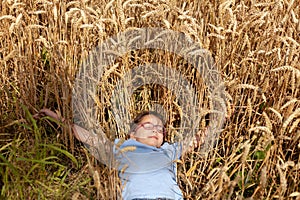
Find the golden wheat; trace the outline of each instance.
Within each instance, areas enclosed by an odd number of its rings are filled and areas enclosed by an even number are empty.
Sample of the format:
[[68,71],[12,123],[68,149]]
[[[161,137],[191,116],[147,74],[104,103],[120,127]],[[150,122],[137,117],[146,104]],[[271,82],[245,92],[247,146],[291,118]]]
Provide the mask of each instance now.
[[[21,2],[7,0],[2,2],[0,14],[0,111],[1,153],[7,161],[0,159],[1,165],[0,177],[8,177],[0,180],[0,185],[5,184],[0,194],[9,199],[15,198],[74,199],[105,199],[114,198],[122,192],[116,174],[98,163],[89,160],[89,155],[84,155],[81,148],[74,146],[74,139],[70,130],[66,126],[55,125],[50,120],[34,123],[24,109],[24,105],[32,113],[45,106],[57,110],[71,123],[72,119],[71,103],[72,97],[72,86],[77,73],[88,53],[105,40],[121,31],[134,30],[145,27],[162,27],[182,32],[190,38],[210,51],[223,78],[227,82],[226,89],[227,102],[228,120],[221,134],[215,150],[210,156],[201,154],[197,151],[187,155],[178,162],[178,181],[187,199],[275,199],[299,198],[299,122],[299,89],[300,81],[299,58],[300,48],[299,1],[233,1],[174,1],[168,0],[150,1],[131,0],[91,1],[34,1],[25,0]],[[196,84],[201,83],[201,75],[194,76],[190,67],[183,66],[181,58],[165,54],[148,51],[135,51],[123,56],[119,51],[107,51],[120,58],[105,69],[99,88],[107,101],[102,102],[94,96],[95,102],[98,106],[101,124],[111,138],[125,135],[114,130],[115,122],[114,115],[109,111],[111,94],[117,81],[121,79],[126,71],[135,66],[149,62],[167,63],[175,69],[180,69]],[[53,143],[53,141],[65,144],[68,150],[84,163],[80,169],[75,169],[60,155],[55,154],[67,168],[58,169],[51,165],[44,167],[16,159],[16,155],[26,158],[37,154],[38,150],[32,153],[32,143]],[[170,132],[177,129],[176,125],[177,116],[185,116],[180,103],[176,101],[172,93],[162,92],[164,108],[167,108]],[[133,116],[141,108],[151,108],[152,104],[161,102],[156,99],[151,99],[154,92],[150,87],[141,89],[132,96],[132,100],[140,98],[139,102],[130,102],[130,111]],[[205,86],[201,85],[204,94],[198,94],[201,98],[200,113],[202,127],[207,125],[209,114],[212,113]],[[41,133],[43,140],[35,141],[36,133]],[[43,156],[53,156],[52,151],[44,151]],[[62,170],[66,175],[54,176]],[[133,44],[137,41],[138,36],[128,43]],[[32,169],[36,173],[26,174]],[[18,173],[13,172],[14,166]],[[157,54],[163,54],[160,58]]]

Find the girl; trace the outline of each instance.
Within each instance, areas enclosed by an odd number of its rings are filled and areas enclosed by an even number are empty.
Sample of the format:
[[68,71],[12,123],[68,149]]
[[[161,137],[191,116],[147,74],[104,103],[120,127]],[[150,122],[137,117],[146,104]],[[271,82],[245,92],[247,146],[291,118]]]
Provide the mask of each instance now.
[[[121,179],[124,187],[122,195],[124,199],[158,199],[156,198],[165,199],[183,199],[182,194],[176,182],[176,165],[175,161],[180,158],[181,149],[179,145],[173,144],[171,145],[164,141],[165,131],[164,125],[161,116],[153,112],[141,112],[134,120],[131,126],[130,134],[130,139],[125,141],[116,152],[116,158],[120,161],[119,165],[119,169],[126,168],[124,171],[119,173]],[[134,147],[134,150],[121,152],[123,151],[121,150],[127,147]]]
[[[112,151],[115,159],[118,163],[119,175],[122,181],[123,190],[122,191],[123,200],[162,199],[169,200],[171,199],[176,200],[183,199],[182,193],[176,181],[177,173],[175,161],[179,159],[184,150],[181,144],[179,143],[170,144],[164,141],[165,135],[166,133],[162,116],[155,112],[147,111],[141,113],[134,119],[129,132],[129,139],[122,143],[120,139],[116,139],[113,145]],[[93,149],[99,149],[99,145],[103,144],[107,145],[110,142],[104,134],[99,137],[95,134],[91,133],[79,126],[74,124],[72,126],[75,137],[86,145],[88,145],[90,150]],[[46,115],[59,120],[57,114],[47,109],[43,109],[34,117],[38,117]],[[203,142],[203,138],[199,139],[199,134],[197,134],[189,150],[197,147]],[[91,154],[96,157],[99,161],[103,162],[103,159],[98,151],[91,150]],[[109,154],[110,148],[107,148],[105,154]]]

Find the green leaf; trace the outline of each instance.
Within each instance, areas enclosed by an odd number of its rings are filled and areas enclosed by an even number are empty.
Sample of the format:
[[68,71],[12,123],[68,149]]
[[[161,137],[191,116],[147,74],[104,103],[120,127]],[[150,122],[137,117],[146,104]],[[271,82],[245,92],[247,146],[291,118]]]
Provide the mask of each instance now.
[[21,158],[17,158],[17,160],[22,161],[28,161],[36,163],[51,165],[56,165],[62,167],[66,167],[61,164],[56,162],[50,161],[46,161],[49,160],[55,159],[59,160],[59,158],[55,156],[50,156],[44,159],[39,160],[35,159]]
[[29,111],[27,107],[22,104],[21,105],[22,109],[25,111],[26,115],[26,116],[32,124],[33,128],[33,129],[35,136],[36,141],[35,142],[41,141],[41,137],[39,129],[37,125],[37,123],[35,119],[34,119],[32,114]]
[[12,172],[15,176],[19,175],[18,170],[4,157],[1,153],[0,156],[0,160],[4,161],[0,163],[0,165],[3,165],[8,166],[8,167]]
[[257,159],[264,159],[265,157],[266,156],[264,151],[257,151],[254,153],[254,157]]
[[79,165],[77,159],[70,153],[69,152],[58,147],[50,144],[39,144],[42,146],[50,148],[59,152],[63,154],[73,161],[73,164],[74,162],[76,166],[78,169]]

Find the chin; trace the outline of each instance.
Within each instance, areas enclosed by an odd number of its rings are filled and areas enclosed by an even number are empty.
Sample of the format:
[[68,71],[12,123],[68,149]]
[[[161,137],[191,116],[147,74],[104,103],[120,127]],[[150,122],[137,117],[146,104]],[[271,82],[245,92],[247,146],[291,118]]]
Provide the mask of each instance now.
[[155,143],[149,143],[151,144],[147,144],[154,147],[156,147],[161,146]]

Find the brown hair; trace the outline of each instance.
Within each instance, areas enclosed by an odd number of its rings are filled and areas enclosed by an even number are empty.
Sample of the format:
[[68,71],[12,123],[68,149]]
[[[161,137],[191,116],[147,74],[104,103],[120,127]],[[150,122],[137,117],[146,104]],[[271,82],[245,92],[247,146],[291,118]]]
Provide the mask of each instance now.
[[[163,118],[163,116],[158,113],[154,111],[144,111],[140,113],[134,118],[134,119],[130,126],[130,129],[129,134],[133,132],[145,116],[152,115],[153,115],[159,118],[162,122],[164,126],[165,126]],[[165,136],[165,127],[163,132],[164,134]]]

